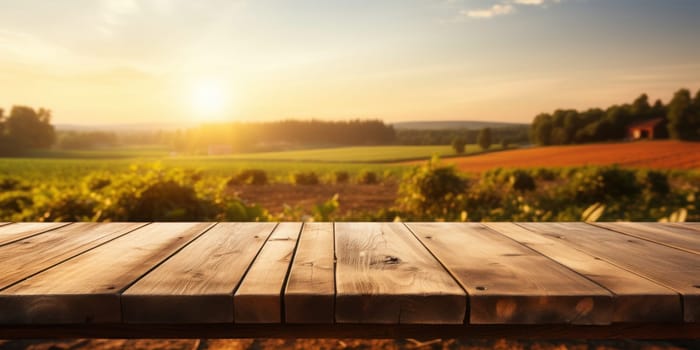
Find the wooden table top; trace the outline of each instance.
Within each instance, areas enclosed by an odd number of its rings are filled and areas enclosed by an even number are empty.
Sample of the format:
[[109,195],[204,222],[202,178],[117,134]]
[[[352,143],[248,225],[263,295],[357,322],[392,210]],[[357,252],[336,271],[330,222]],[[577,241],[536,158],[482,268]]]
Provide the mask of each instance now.
[[366,337],[397,336],[422,329],[439,334],[497,333],[509,329],[524,336],[571,330],[644,336],[657,329],[665,337],[700,338],[700,223],[324,223],[2,223],[0,227],[0,337],[47,336],[217,336],[313,335],[315,330],[324,334]]

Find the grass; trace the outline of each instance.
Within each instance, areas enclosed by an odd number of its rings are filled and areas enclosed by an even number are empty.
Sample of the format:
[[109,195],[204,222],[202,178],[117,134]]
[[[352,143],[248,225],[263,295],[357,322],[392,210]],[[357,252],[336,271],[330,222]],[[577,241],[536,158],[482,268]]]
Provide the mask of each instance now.
[[302,171],[306,172],[313,171],[319,174],[326,174],[338,171],[348,171],[352,177],[363,170],[376,172],[381,175],[401,175],[408,167],[404,165],[392,165],[377,163],[307,162],[290,161],[246,160],[227,159],[218,157],[176,157],[147,159],[143,158],[88,159],[74,158],[0,158],[0,176],[7,175],[24,178],[28,180],[77,180],[94,171],[121,172],[127,172],[132,164],[151,164],[158,162],[167,167],[202,170],[205,174],[213,175],[230,176],[244,169],[263,169],[271,178],[288,179],[291,173]]
[[[343,147],[275,152],[252,153],[239,154],[219,157],[221,158],[245,160],[280,160],[303,161],[338,162],[390,162],[407,160],[430,159],[433,155],[444,156],[453,156],[455,153],[451,146],[367,146],[365,147]],[[479,153],[482,150],[476,145],[468,145],[465,154]]]
[[[450,146],[369,146],[367,147],[344,147],[271,152],[248,153],[220,156],[185,156],[173,155],[162,147],[126,147],[110,149],[75,151],[54,150],[33,152],[22,158],[0,158],[0,174],[21,177],[31,180],[76,180],[94,171],[125,172],[134,164],[151,164],[158,162],[164,166],[200,170],[209,175],[229,176],[245,169],[263,169],[272,179],[288,179],[291,173],[313,171],[321,175],[346,170],[352,177],[363,171],[372,171],[382,176],[400,176],[410,166],[397,164],[383,164],[397,161],[427,159],[435,155],[444,157],[456,155]],[[468,145],[465,154],[479,153],[480,149],[475,145]]]

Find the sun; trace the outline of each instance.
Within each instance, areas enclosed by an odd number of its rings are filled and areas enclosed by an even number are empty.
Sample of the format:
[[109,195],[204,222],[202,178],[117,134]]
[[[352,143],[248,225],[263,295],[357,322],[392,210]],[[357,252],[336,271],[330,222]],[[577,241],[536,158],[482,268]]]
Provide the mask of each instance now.
[[191,106],[194,114],[198,119],[210,121],[213,120],[220,120],[226,118],[225,114],[230,106],[232,95],[230,89],[225,84],[220,81],[214,80],[201,80],[193,84],[190,94],[191,102]]

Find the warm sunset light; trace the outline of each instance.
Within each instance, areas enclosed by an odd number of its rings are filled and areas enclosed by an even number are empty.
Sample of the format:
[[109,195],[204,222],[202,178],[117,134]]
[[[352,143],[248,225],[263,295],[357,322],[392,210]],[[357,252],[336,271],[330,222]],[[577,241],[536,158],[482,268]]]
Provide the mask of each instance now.
[[700,0],[61,0],[0,0],[0,350],[13,349],[371,349],[700,349]]
[[192,87],[191,92],[191,106],[194,118],[205,121],[221,120],[226,118],[227,109],[230,105],[233,97],[231,91],[220,82],[213,80],[205,80],[196,82]]

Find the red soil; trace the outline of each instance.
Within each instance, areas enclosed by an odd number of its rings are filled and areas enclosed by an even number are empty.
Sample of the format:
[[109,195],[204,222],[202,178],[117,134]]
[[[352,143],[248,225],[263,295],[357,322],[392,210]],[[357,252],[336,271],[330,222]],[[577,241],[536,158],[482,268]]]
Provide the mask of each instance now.
[[473,156],[445,159],[446,163],[454,164],[463,172],[480,172],[498,167],[509,168],[560,167],[591,165],[608,165],[617,164],[625,167],[667,169],[700,169],[700,142],[658,141],[642,141],[638,142],[561,146],[537,147],[490,153]]

